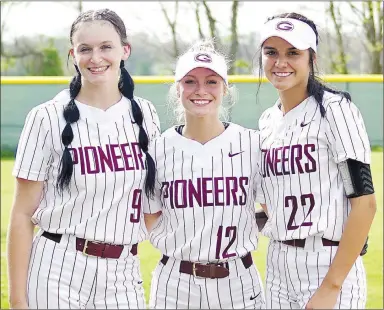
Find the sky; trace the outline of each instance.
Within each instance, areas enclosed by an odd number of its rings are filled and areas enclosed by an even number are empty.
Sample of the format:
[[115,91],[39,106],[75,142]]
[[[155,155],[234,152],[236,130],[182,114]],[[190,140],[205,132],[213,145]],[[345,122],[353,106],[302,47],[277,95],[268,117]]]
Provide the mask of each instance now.
[[[6,23],[6,28],[2,34],[4,40],[8,41],[23,35],[30,36],[41,34],[49,36],[68,36],[71,23],[76,19],[78,12],[76,8],[78,1],[65,2],[39,1],[33,2],[19,2],[10,6],[2,6],[1,21]],[[170,32],[160,8],[159,1],[146,2],[132,1],[122,1],[118,2],[110,1],[83,1],[83,10],[106,8],[112,9],[122,18],[126,25],[128,34],[144,31],[155,36],[161,40],[167,40],[170,36]],[[295,2],[287,1],[272,2],[244,1],[239,9],[238,28],[239,35],[255,31],[264,23],[267,17],[285,11],[295,11],[299,13],[303,13],[317,24],[320,29],[325,27],[326,21],[324,10],[325,2],[303,1]],[[192,1],[180,3],[178,22],[180,33],[193,39],[197,38],[197,32]],[[231,7],[232,1],[216,1],[209,2],[213,15],[217,19],[222,33],[226,33],[230,25]],[[174,7],[173,1],[163,3],[171,14]],[[208,26],[205,22],[202,27],[208,32]],[[205,21],[205,13],[201,9],[202,15]]]

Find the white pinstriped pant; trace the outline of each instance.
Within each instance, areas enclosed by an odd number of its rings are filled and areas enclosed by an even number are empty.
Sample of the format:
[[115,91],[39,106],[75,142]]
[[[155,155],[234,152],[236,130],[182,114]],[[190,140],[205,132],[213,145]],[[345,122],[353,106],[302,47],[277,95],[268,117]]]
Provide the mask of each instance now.
[[[301,248],[286,245],[274,240],[270,240],[268,248],[267,259],[266,282],[266,299],[267,309],[304,309],[308,301],[322,282],[337,251],[337,247],[331,246],[322,246],[320,237],[311,237],[312,241],[316,239],[316,246],[315,250],[308,250]],[[366,276],[362,258],[358,257],[356,261],[343,284],[334,309],[365,309],[367,294]]]
[[170,257],[165,265],[159,262],[153,273],[151,285],[150,301],[149,305],[150,309],[265,309],[265,302],[264,291],[260,276],[254,264],[246,270],[240,258],[229,262],[229,268],[230,274],[227,278],[217,279],[197,278],[192,275],[179,272],[180,265],[180,261]]
[[34,239],[31,253],[27,286],[28,292],[28,304],[30,309],[135,309],[145,309],[144,292],[139,267],[139,258],[130,254],[130,247],[126,246],[119,259],[108,259],[84,255],[75,248],[75,236],[63,235],[60,244],[41,236],[43,231],[39,231]]

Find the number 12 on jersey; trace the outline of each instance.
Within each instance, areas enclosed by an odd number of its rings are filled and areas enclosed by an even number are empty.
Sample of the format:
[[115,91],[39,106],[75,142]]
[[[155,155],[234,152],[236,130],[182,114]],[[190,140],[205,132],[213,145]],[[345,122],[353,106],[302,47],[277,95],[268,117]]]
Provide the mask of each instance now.
[[[236,255],[236,253],[228,253],[229,248],[231,247],[235,240],[237,235],[237,227],[235,226],[227,226],[225,229],[225,234],[223,237],[223,231],[224,227],[223,226],[219,226],[217,234],[216,252],[215,259],[228,258]],[[229,242],[222,253],[222,257],[221,255],[220,257],[223,238],[229,238]]]

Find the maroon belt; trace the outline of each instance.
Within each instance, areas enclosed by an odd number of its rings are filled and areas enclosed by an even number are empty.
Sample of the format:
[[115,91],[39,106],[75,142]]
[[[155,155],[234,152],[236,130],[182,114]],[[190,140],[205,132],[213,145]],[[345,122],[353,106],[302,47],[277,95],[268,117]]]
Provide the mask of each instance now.
[[[203,264],[194,262],[186,261],[181,261],[180,264],[179,272],[195,276],[196,277],[209,278],[213,279],[220,278],[224,278],[229,276],[229,271],[228,262],[222,263],[213,263]],[[250,252],[241,258],[241,259],[245,268],[247,269],[254,263]],[[168,262],[169,256],[163,255],[161,262],[164,266]]]
[[[287,245],[297,247],[303,248],[305,247],[306,239],[291,239],[293,240],[278,241],[280,242]],[[339,241],[333,241],[328,239],[322,238],[322,242],[323,246],[337,246],[339,245]]]
[[[115,258],[115,259],[119,258],[124,248],[124,245],[118,245],[87,240],[85,239],[76,237],[76,249],[86,255],[96,256],[103,258]],[[58,243],[61,241],[62,234],[58,234],[50,233],[45,231],[42,235],[43,236]],[[132,245],[132,247],[130,251],[133,256],[137,255],[137,243]]]

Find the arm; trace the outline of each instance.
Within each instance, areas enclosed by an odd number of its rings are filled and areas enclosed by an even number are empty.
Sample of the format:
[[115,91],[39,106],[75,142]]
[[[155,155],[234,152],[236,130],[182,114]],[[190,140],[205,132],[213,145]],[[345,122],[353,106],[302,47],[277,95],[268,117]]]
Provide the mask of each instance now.
[[17,178],[13,204],[10,217],[10,221],[8,229],[7,244],[8,273],[9,299],[10,307],[14,309],[27,309],[27,281],[29,260],[32,244],[34,226],[31,220],[31,218],[39,203],[43,188],[43,182],[31,181],[23,179]]
[[268,217],[268,212],[267,207],[265,203],[261,203],[260,206],[261,206],[263,210],[266,214]]
[[[330,140],[330,147],[333,152],[335,161],[338,165],[346,195],[350,199],[351,207],[351,211],[347,219],[340,241],[338,249],[329,270],[324,280],[324,285],[340,289],[348,273],[362,250],[367,239],[368,233],[376,211],[376,204],[372,179],[370,168],[370,149],[369,140],[361,114],[354,104],[342,101],[338,104],[330,104],[327,119],[327,135]],[[355,120],[352,124],[344,119],[351,119]],[[360,139],[352,139],[352,137],[360,136]]]
[[257,155],[254,157],[257,158],[257,164],[256,166],[257,172],[255,176],[254,186],[254,190],[256,194],[255,201],[260,203],[261,209],[257,207],[255,214],[256,222],[260,232],[263,229],[268,219],[268,212],[267,207],[265,201],[266,201],[262,183],[263,182],[262,175],[260,167],[262,160],[262,154],[260,146],[260,132],[255,130],[254,134],[255,144],[259,146],[255,148],[257,151]]
[[340,290],[341,286],[359,255],[366,241],[376,210],[376,202],[374,194],[371,194],[351,199],[351,211],[348,217],[343,234],[342,235],[338,249],[331,265],[323,281],[324,285]]
[[158,218],[161,216],[162,212],[163,211],[159,211],[157,212],[152,214],[148,213],[144,213],[144,219],[147,230],[149,232],[151,231]]
[[[364,246],[376,211],[376,204],[370,166],[370,146],[363,119],[360,112],[352,102],[344,100],[329,102],[326,114],[326,136],[334,161],[338,166],[346,196],[351,204],[351,210],[345,224],[338,248],[326,275],[320,286],[307,304],[306,309],[321,308],[326,309],[334,308],[343,283]],[[352,137],[360,137],[358,139]]]
[[341,289],[343,283],[360,253],[364,245],[376,211],[376,203],[374,194],[372,194],[350,199],[352,208],[347,220],[344,231],[341,237],[338,249],[327,273],[323,281],[318,289],[308,302],[305,309],[330,309],[334,307]]

